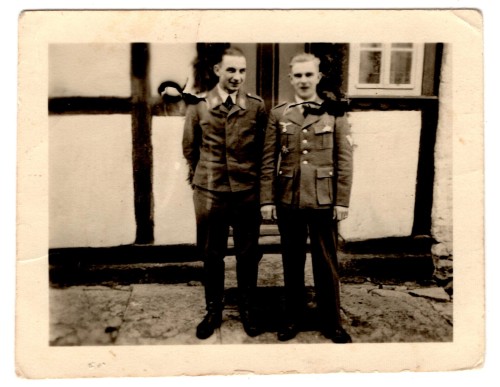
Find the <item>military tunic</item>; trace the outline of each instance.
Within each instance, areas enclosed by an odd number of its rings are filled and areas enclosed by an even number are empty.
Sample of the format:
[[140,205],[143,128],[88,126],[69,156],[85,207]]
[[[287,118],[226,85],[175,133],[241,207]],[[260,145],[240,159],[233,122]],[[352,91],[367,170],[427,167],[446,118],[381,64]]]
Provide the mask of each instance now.
[[337,221],[333,219],[333,206],[349,206],[352,181],[352,140],[346,116],[336,117],[318,109],[304,117],[300,104],[287,103],[276,106],[271,112],[266,132],[261,175],[260,199],[261,205],[276,204],[281,241],[285,286],[285,317],[293,322],[298,319],[305,304],[304,269],[307,249],[306,244],[309,236],[317,301],[321,313],[325,331],[337,329],[341,326],[340,313],[340,286],[337,253]]
[[193,197],[197,226],[197,244],[201,258],[204,263],[204,281],[207,310],[222,310],[224,287],[224,263],[230,226],[232,227],[236,253],[238,286],[244,298],[249,298],[256,286],[258,262],[261,256],[258,249],[258,243],[260,223],[259,198],[259,178],[263,140],[267,119],[263,100],[259,97],[239,92],[236,98],[236,103],[229,110],[224,104],[216,88],[208,93],[205,101],[189,106],[187,110],[183,138],[183,152],[189,167],[189,181],[194,189]]
[[335,117],[325,112],[318,114],[309,114],[304,118],[298,104],[287,103],[276,106],[271,112],[265,138],[261,182],[261,205],[276,203],[303,209],[307,208],[311,209],[330,208],[333,204],[348,207],[349,203],[352,181],[352,140],[350,132],[350,127],[345,116]]
[[203,189],[219,192],[236,192],[252,189],[258,186],[258,178],[260,171],[263,138],[267,120],[267,116],[263,101],[260,97],[249,94],[239,93],[236,99],[236,103],[228,112],[216,88],[208,93],[206,100],[195,105],[191,105],[187,108],[183,140],[183,152],[190,170],[190,179],[193,185]]

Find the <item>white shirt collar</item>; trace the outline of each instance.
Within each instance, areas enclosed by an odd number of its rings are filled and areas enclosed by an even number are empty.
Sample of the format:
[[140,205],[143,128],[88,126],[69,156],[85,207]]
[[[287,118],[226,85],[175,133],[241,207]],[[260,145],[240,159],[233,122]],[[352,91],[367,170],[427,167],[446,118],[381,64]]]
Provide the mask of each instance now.
[[230,94],[225,91],[221,88],[219,84],[217,84],[217,88],[220,96],[222,100],[222,102],[224,102],[226,101],[228,96],[230,97],[234,105],[235,103],[236,105],[236,98],[237,92]]

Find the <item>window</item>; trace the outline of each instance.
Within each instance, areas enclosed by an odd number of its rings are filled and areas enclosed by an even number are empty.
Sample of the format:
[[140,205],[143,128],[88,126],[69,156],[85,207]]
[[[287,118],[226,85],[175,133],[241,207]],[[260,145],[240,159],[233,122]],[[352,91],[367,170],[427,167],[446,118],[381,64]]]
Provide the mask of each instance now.
[[350,95],[421,95],[423,59],[423,45],[411,43],[362,43],[351,45],[349,67],[349,86],[348,90]]

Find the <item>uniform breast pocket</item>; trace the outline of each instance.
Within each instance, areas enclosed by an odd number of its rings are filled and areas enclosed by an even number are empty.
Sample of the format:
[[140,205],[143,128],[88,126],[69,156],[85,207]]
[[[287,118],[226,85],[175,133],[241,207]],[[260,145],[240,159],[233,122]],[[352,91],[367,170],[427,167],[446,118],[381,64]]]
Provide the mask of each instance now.
[[225,133],[224,124],[218,123],[215,119],[213,120],[200,120],[199,124],[203,135],[204,141],[216,141],[224,137],[224,131]]
[[296,141],[295,136],[297,129],[292,123],[286,123],[280,122],[280,127],[281,151],[282,157],[286,157],[289,152],[295,148],[295,143]]
[[256,122],[258,122],[254,119],[247,119],[243,120],[237,121],[235,126],[240,129],[239,130],[240,134],[243,134],[254,133],[256,129]]
[[323,127],[321,126],[314,128],[315,136],[315,141],[318,149],[332,149],[334,145],[334,134],[333,127],[327,125]]
[[256,145],[255,141],[256,141],[257,128],[256,127],[256,119],[249,119],[247,120],[242,120],[234,125],[236,129],[234,132],[237,137],[237,146],[239,151],[253,150]]
[[333,167],[322,167],[317,169],[316,174],[316,188],[317,200],[319,205],[327,205],[332,204],[333,200],[333,178],[334,172]]

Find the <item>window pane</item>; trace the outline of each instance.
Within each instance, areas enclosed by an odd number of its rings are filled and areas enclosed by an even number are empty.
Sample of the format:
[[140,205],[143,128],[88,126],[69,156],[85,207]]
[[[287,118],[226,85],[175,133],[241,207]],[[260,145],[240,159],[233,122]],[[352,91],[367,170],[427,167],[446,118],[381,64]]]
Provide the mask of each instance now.
[[390,84],[411,84],[411,78],[412,52],[400,51],[393,51],[391,54],[390,79]]
[[361,51],[360,56],[359,82],[363,84],[376,84],[380,83],[381,58],[382,54],[380,51]]
[[413,44],[411,43],[394,43],[390,45],[392,46],[390,47],[395,48],[412,48],[413,46]]

